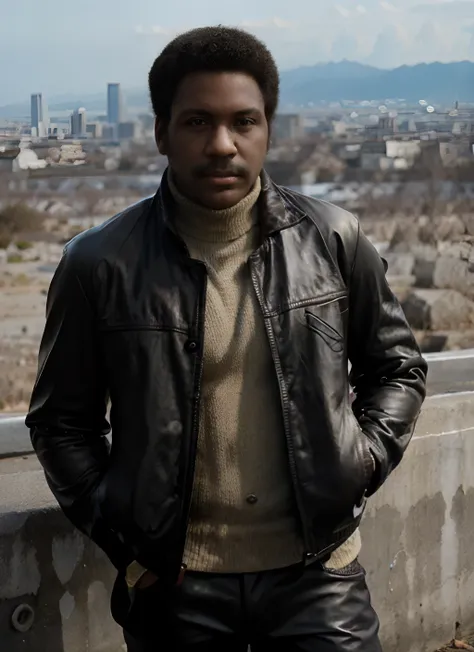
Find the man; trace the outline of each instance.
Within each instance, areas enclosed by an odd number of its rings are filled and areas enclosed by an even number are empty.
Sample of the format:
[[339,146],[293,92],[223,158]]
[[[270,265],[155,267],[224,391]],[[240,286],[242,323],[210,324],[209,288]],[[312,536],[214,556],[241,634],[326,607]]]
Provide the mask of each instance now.
[[[265,46],[249,34],[235,29],[215,27],[193,30],[173,40],[155,61],[148,78],[156,120],[156,143],[170,163],[155,198],[140,202],[103,225],[78,236],[67,246],[51,286],[38,372],[27,423],[50,486],[69,520],[101,546],[119,571],[112,599],[113,616],[123,626],[130,651],[190,650],[262,651],[379,652],[378,620],[371,606],[364,572],[357,559],[360,549],[359,523],[367,500],[400,462],[424,399],[426,367],[400,307],[386,283],[384,264],[353,216],[333,206],[274,185],[263,169],[278,98],[279,79],[275,63]],[[111,401],[112,448],[108,447],[107,399]],[[347,361],[357,398],[351,406]]]

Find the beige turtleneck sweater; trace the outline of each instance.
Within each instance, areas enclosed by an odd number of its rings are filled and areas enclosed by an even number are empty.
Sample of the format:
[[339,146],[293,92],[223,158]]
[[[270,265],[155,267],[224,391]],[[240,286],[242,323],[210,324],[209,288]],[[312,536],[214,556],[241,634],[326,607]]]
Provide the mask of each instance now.
[[[177,230],[186,243],[192,257],[205,263],[208,271],[200,425],[191,513],[184,561],[190,569],[211,572],[252,572],[284,567],[301,561],[304,549],[297,522],[283,428],[279,390],[263,319],[252,283],[247,261],[252,252],[260,245],[256,203],[260,193],[260,179],[247,197],[229,210],[213,211],[195,205],[180,194],[171,180],[170,188],[177,205],[175,224]],[[342,568],[358,555],[360,547],[360,538],[358,532],[344,546],[334,553],[328,565]]]
[[[184,560],[190,570],[229,573],[256,572],[285,567],[301,561],[304,550],[296,518],[278,385],[264,323],[252,283],[247,260],[259,244],[259,232],[256,202],[260,193],[260,179],[248,196],[232,208],[220,211],[206,210],[183,197],[169,178],[170,189],[176,203],[175,228],[186,243],[192,257],[205,263],[208,271],[200,425],[191,510]],[[341,569],[355,559],[360,552],[360,536],[358,531],[332,555],[326,566]]]

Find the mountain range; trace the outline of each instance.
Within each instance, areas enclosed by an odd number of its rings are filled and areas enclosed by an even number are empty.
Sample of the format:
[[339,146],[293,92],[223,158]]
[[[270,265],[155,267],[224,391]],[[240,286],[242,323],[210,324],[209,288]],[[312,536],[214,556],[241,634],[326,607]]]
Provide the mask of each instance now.
[[474,102],[474,63],[469,61],[449,63],[424,63],[413,66],[402,66],[391,70],[387,70],[349,61],[343,61],[338,63],[320,64],[282,72],[281,77],[281,103],[306,104],[310,102],[348,100],[360,101],[367,100],[403,99],[413,102],[423,99],[431,103]]
[[[419,64],[414,66],[403,66],[390,70],[382,69],[359,63],[345,60],[340,62],[333,62],[301,67],[281,72],[281,107],[306,105],[323,101],[351,100],[356,101],[371,100],[404,99],[412,103],[422,99],[430,103],[474,102],[474,63],[469,61],[442,63]],[[68,111],[83,106],[90,112],[105,112],[106,94],[104,87],[104,92],[81,96],[63,96],[49,99],[49,112],[52,117],[55,112]],[[125,91],[128,106],[146,111],[149,105],[147,90],[140,90]],[[30,111],[29,102],[0,107],[0,118],[14,118],[27,117]]]

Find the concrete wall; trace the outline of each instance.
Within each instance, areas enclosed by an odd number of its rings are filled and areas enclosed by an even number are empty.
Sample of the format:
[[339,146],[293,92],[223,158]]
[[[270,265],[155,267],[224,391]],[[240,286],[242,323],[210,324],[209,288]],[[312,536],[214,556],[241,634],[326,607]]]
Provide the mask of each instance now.
[[473,632],[474,626],[474,392],[428,398],[418,425],[415,437],[401,466],[394,473],[380,492],[370,502],[363,525],[363,548],[362,561],[366,566],[374,603],[381,619],[385,652],[433,652],[439,645],[452,639],[458,622],[461,632]]
[[[94,545],[77,533],[56,507],[35,458],[0,460],[0,652],[122,652],[123,637],[109,614],[109,588],[113,582],[114,571],[102,552]],[[12,621],[16,608],[20,631],[14,628]]]
[[[431,652],[452,638],[457,622],[464,631],[474,630],[474,462],[474,393],[465,393],[432,397],[427,400],[413,442],[403,463],[380,492],[370,502],[363,526],[363,562],[366,567],[375,605],[380,615],[385,652]],[[0,459],[0,649],[9,652],[122,652],[122,636],[108,614],[108,591],[114,574],[103,554],[74,531],[55,508],[34,457]],[[34,623],[27,632],[16,631],[11,624],[12,612],[23,603],[34,609]],[[23,609],[21,618],[28,624],[29,610]]]

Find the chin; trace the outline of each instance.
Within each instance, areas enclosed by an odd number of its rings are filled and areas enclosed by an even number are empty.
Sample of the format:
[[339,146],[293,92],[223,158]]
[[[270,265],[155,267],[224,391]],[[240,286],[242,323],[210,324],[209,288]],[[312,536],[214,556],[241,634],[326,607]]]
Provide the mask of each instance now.
[[245,197],[247,193],[242,193],[242,190],[229,189],[217,193],[207,194],[199,199],[199,203],[212,210],[223,210],[231,208],[241,201]]

